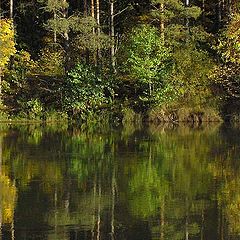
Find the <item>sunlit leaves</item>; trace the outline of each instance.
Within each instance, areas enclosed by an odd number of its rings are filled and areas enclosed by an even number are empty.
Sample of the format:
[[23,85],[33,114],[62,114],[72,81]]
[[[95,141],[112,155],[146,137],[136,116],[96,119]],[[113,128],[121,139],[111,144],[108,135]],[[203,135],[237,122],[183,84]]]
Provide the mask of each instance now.
[[15,51],[14,33],[13,24],[11,20],[4,19],[0,19],[0,69],[4,68],[8,62],[10,58],[15,52],[16,50]]
[[63,89],[64,93],[64,107],[67,112],[71,111],[76,114],[80,114],[83,119],[88,112],[89,114],[93,113],[97,110],[102,107],[110,101],[110,97],[105,96],[105,92],[112,93],[112,89],[109,83],[104,78],[97,75],[94,69],[87,66],[83,64],[78,64],[72,71],[68,73],[68,77],[65,81]]
[[17,189],[16,188],[7,176],[6,176],[2,174],[0,176],[0,186],[1,190],[0,199],[0,207],[1,213],[0,211],[2,223],[6,224],[8,223],[12,223],[13,221],[14,215],[14,211],[16,200]]
[[240,64],[240,14],[238,14],[234,16],[232,20],[227,27],[227,28],[223,35],[222,39],[220,39],[218,47],[219,51],[219,52],[222,56],[224,61],[233,63]]
[[141,87],[141,84],[145,92],[141,97],[143,98],[148,96],[150,98],[154,95],[155,91],[159,90],[163,85],[164,79],[166,75],[167,70],[170,57],[169,50],[165,47],[163,42],[157,31],[157,29],[148,25],[143,25],[133,29],[131,33],[128,36],[127,43],[123,47],[126,59],[124,63],[124,70],[127,75]]

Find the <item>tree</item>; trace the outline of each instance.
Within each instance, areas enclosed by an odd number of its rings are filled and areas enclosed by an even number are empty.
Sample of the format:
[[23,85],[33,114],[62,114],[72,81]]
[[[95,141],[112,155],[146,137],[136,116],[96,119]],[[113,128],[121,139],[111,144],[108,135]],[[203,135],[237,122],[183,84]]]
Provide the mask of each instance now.
[[223,110],[225,114],[230,114],[230,112],[235,111],[239,109],[240,91],[239,83],[240,83],[240,32],[239,28],[240,24],[240,14],[236,14],[232,19],[228,25],[226,29],[219,40],[219,45],[218,43],[217,49],[220,59],[220,63],[214,70],[212,76],[213,81],[214,79],[214,86],[219,96],[222,100],[223,104]]
[[125,51],[125,59],[123,59],[123,72],[126,76],[128,78],[135,83],[135,91],[138,92],[140,100],[146,102],[151,101],[155,102],[158,97],[159,92],[164,88],[165,84],[165,78],[169,67],[170,53],[161,40],[156,28],[149,25],[142,25],[142,26],[134,28],[128,35],[125,46],[123,46],[123,55]]
[[14,34],[13,24],[11,20],[4,19],[0,19],[0,100],[1,102],[2,88],[2,79],[3,73],[5,69],[8,62],[9,62],[10,58],[16,51],[15,47]]

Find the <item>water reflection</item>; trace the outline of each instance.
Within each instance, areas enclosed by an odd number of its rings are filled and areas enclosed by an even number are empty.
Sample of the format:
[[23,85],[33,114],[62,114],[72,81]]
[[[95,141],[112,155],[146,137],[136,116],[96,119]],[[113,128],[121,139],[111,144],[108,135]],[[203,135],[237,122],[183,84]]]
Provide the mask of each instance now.
[[2,125],[0,131],[0,209],[1,239],[59,239],[64,240],[97,239],[127,239],[136,240],[159,239],[163,240],[170,239],[240,239],[240,172],[239,166],[240,140],[239,129],[222,126],[208,126],[199,128],[168,126],[158,126],[140,127],[128,126],[122,129],[98,128],[81,128],[65,126]]

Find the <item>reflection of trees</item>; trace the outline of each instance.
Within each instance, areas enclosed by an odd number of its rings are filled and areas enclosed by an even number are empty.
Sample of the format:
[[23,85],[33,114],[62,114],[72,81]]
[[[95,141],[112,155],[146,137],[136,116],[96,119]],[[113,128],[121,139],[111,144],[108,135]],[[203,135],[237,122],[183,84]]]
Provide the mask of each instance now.
[[143,161],[134,168],[134,173],[129,185],[130,189],[131,209],[136,216],[147,219],[151,219],[152,225],[152,234],[158,239],[189,239],[191,235],[202,234],[204,223],[204,212],[206,211],[208,204],[206,197],[211,185],[211,175],[207,168],[211,147],[215,144],[214,139],[215,133],[210,134],[201,130],[191,131],[189,128],[165,131],[161,127],[160,131],[157,129],[149,129],[153,132],[151,141],[143,142],[144,147],[149,154],[148,161]]
[[[211,130],[212,128],[203,129],[179,128],[157,128],[151,127],[143,131],[132,127],[121,131],[111,131],[107,129],[92,130],[72,129],[60,129],[26,126],[22,129],[13,127],[3,140],[5,146],[3,150],[5,171],[9,179],[17,179],[16,185],[19,190],[19,203],[16,210],[16,214],[23,217],[16,222],[16,227],[28,229],[43,226],[50,230],[47,234],[49,239],[102,239],[106,236],[112,239],[130,239],[125,236],[125,230],[140,222],[149,230],[152,239],[190,239],[194,237],[200,239],[205,239],[205,234],[216,228],[222,229],[225,215],[232,232],[239,232],[238,218],[240,199],[238,178],[239,179],[238,167],[232,161],[232,157],[237,158],[238,151],[236,142],[232,138],[224,141],[220,131]],[[216,215],[219,219],[212,228],[208,226],[208,218],[213,218],[216,210],[220,210]],[[23,210],[26,205],[31,206],[31,211],[27,212]],[[218,209],[213,205],[211,200],[216,201]],[[23,219],[31,219],[31,224],[27,226],[28,222]],[[231,141],[231,147],[227,146],[226,141]],[[14,185],[10,181],[7,189]],[[212,239],[220,234],[214,233]]]
[[[16,199],[16,194],[17,196],[15,184],[10,180],[8,170],[3,164],[4,159],[3,158],[3,142],[4,132],[0,132],[0,231],[2,230],[2,225],[11,225],[11,235],[13,240],[14,238],[14,214]],[[2,236],[1,232],[0,232],[0,236]]]
[[215,180],[215,184],[217,185],[216,195],[215,197],[217,201],[219,212],[218,218],[219,228],[218,230],[220,238],[223,239],[227,236],[228,232],[233,235],[240,235],[240,173],[239,150],[239,129],[234,129],[230,128],[226,131],[222,131],[223,138],[219,145],[215,148],[213,153],[212,153],[214,161],[209,164],[209,169]]

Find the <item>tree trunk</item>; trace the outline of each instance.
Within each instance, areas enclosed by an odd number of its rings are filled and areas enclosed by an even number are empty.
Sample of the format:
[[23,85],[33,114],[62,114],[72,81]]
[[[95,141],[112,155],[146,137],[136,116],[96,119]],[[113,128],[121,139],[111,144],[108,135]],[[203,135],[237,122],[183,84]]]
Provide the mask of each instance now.
[[96,0],[96,15],[97,29],[97,34],[99,37],[100,33],[100,5],[99,0]]
[[[65,58],[65,71],[67,71],[69,69],[70,57],[68,52],[69,48],[69,36],[67,31],[65,31],[64,34],[64,42]],[[63,17],[67,19],[68,15],[68,9],[67,6],[64,10],[63,8]],[[67,0],[63,0],[65,4],[66,2],[67,4]]]
[[113,170],[112,183],[112,204],[111,209],[112,207],[111,212],[111,239],[114,240],[115,228],[114,223],[115,225],[114,221],[115,217],[115,181],[116,183],[115,176],[115,169]]
[[[69,37],[67,30],[65,33],[64,31],[65,44],[68,45]],[[66,9],[63,9],[63,17],[66,18],[68,17],[68,8],[64,8]],[[66,2],[68,1],[64,0],[64,3],[68,3]]]
[[[189,18],[187,16],[186,23],[186,27],[189,27]],[[190,3],[189,0],[186,0],[186,4],[185,2],[187,8],[188,6],[189,8]]]
[[[100,5],[99,0],[96,0],[96,14],[97,30],[97,35],[99,38],[100,34]],[[100,50],[98,45],[97,50],[97,66],[101,65],[100,64]]]
[[165,27],[164,22],[164,3],[161,3],[160,6],[160,11],[161,15],[160,22],[160,32],[162,41],[164,42],[164,31]]
[[95,222],[96,218],[95,220],[96,208],[96,186],[97,188],[96,184],[97,186],[96,181],[96,175],[94,178],[93,196],[94,205],[93,214],[92,224],[91,235],[91,240],[94,240],[95,238],[95,234],[94,230],[95,226]]
[[202,19],[204,23],[205,17],[205,0],[202,0]]
[[101,196],[102,192],[101,187],[101,180],[99,180],[98,193],[98,206],[97,221],[97,240],[100,240],[101,234]]
[[86,13],[88,12],[87,5],[87,0],[84,0],[84,17],[87,17],[88,14]]
[[218,12],[217,10],[218,14],[218,27],[220,30],[222,19],[222,13],[221,4],[221,0],[218,0]]
[[10,9],[10,13],[9,16],[11,20],[13,17],[13,0],[10,0],[10,7],[9,11]]
[[164,213],[165,205],[165,201],[163,200],[162,204],[161,202],[160,213],[160,228],[161,226],[160,231],[161,229],[160,234],[160,240],[164,240],[164,230],[165,220]]
[[[55,28],[54,31],[54,37],[53,35],[54,39],[54,43],[58,42],[57,41],[57,33]],[[53,12],[54,16],[54,21],[56,21],[57,16],[55,8]]]
[[116,68],[115,53],[115,36],[114,19],[114,0],[112,0],[110,3],[110,34],[112,42],[111,45],[111,61],[112,69],[114,73],[116,72]]

